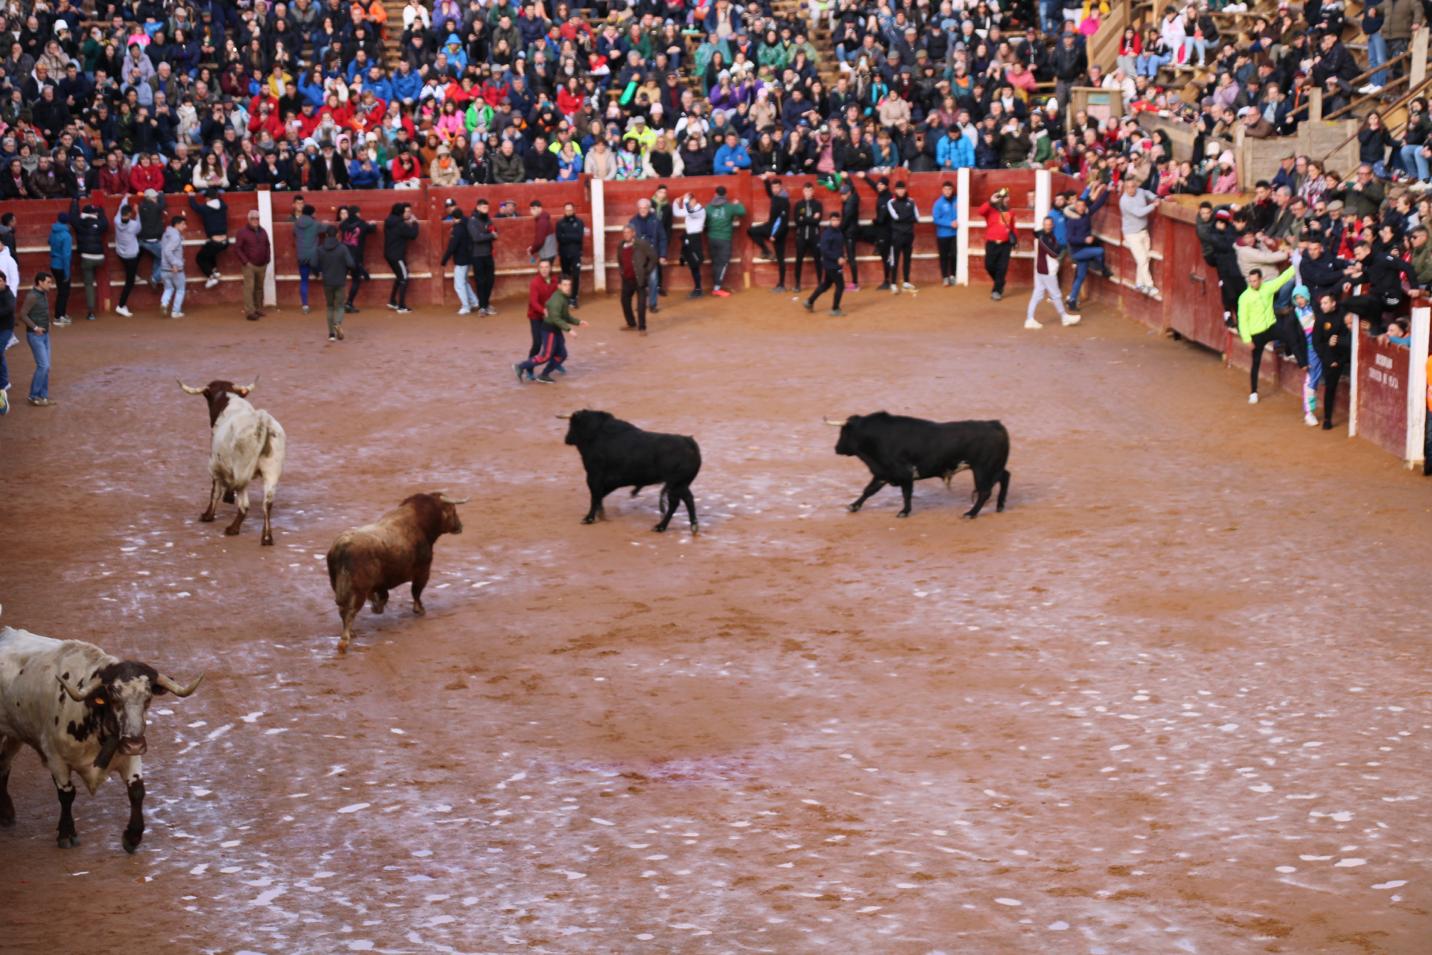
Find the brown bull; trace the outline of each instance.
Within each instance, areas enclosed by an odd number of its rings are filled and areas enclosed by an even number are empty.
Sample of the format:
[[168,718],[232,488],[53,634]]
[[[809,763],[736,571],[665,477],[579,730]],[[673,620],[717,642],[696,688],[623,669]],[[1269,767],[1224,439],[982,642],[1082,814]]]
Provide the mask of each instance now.
[[422,493],[411,496],[374,523],[347,530],[337,538],[327,554],[329,576],[344,628],[338,647],[339,652],[345,652],[352,638],[352,623],[365,602],[371,598],[373,612],[382,614],[391,589],[411,581],[414,613],[424,615],[421,593],[429,578],[434,544],[441,535],[462,533],[462,524],[455,506],[467,501],[450,499],[441,493]]

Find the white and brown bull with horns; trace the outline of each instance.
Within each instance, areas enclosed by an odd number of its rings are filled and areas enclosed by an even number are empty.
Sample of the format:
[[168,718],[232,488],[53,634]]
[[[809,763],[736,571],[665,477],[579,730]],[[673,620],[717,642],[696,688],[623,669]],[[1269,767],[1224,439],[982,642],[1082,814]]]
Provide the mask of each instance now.
[[469,499],[451,499],[441,492],[413,494],[374,523],[350,529],[340,535],[326,554],[329,577],[344,628],[337,649],[345,653],[352,638],[352,621],[370,597],[374,613],[383,613],[390,590],[410,581],[414,614],[425,615],[421,594],[428,581],[435,543],[442,534],[460,534],[463,528],[456,507]]
[[177,382],[186,393],[206,397],[212,432],[210,465],[211,487],[207,509],[198,520],[212,523],[221,496],[225,503],[237,502],[238,512],[224,533],[232,537],[239,533],[249,508],[248,485],[257,475],[264,484],[262,545],[273,545],[271,511],[275,492],[284,463],[286,436],[282,427],[268,412],[256,409],[246,400],[258,381],[242,386],[216,379],[202,389]]
[[146,750],[146,713],[152,697],[169,692],[180,698],[192,695],[204,677],[182,686],[145,663],[121,660],[86,642],[57,640],[7,626],[0,629],[0,828],[15,825],[15,809],[7,791],[11,763],[24,744],[34,749],[51,773],[62,809],[58,825],[58,846],[65,849],[79,844],[71,808],[77,792],[71,777],[77,774],[92,794],[110,773],[118,776],[127,786],[131,816],[121,838],[124,849],[133,854],[144,834],[142,757]]

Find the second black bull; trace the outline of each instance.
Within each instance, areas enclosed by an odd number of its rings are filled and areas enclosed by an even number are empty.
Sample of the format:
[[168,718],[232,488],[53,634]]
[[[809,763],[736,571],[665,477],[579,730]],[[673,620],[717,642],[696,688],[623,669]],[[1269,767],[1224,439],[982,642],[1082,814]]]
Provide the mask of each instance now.
[[905,504],[897,516],[906,518],[910,514],[914,480],[939,477],[948,484],[955,473],[968,467],[974,478],[974,505],[964,516],[976,518],[998,482],[997,511],[1004,511],[1010,476],[1007,466],[1010,445],[1008,433],[1000,421],[970,421],[936,422],[912,417],[892,415],[882,411],[871,415],[851,416],[844,423],[827,419],[825,423],[842,428],[834,451],[840,455],[858,457],[869,469],[873,478],[848,509],[858,512],[866,500],[890,483],[900,488]]
[[603,514],[603,498],[618,488],[633,486],[632,497],[646,486],[662,484],[661,499],[662,518],[653,530],[665,531],[678,506],[685,503],[693,535],[699,532],[694,499],[690,487],[701,467],[701,455],[696,441],[690,436],[645,431],[604,411],[582,410],[558,418],[570,419],[565,443],[576,447],[581,455],[590,494],[590,508],[582,522],[590,524]]

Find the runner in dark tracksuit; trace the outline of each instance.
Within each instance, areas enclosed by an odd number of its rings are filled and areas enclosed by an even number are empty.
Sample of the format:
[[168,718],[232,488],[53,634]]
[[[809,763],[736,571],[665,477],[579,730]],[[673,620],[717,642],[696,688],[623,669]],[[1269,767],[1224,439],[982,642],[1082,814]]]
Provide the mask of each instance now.
[[875,246],[883,268],[883,279],[877,290],[886,290],[893,284],[894,272],[890,259],[891,243],[891,227],[888,204],[892,196],[887,178],[873,180],[867,177],[861,178],[875,193],[875,212],[872,226],[867,234]]
[[817,284],[820,279],[821,268],[818,243],[824,217],[824,209],[822,203],[814,198],[814,184],[807,183],[802,188],[802,199],[794,206],[793,221],[795,234],[794,259],[794,292],[801,291],[801,277],[804,258],[809,254],[815,266]]
[[394,275],[394,280],[388,307],[402,313],[411,311],[406,304],[406,297],[409,284],[409,271],[406,259],[409,243],[418,237],[419,227],[408,203],[395,203],[384,224],[384,256]]
[[769,219],[761,225],[748,227],[748,235],[761,249],[764,256],[771,258],[773,253],[778,265],[778,281],[772,291],[785,292],[786,258],[786,238],[789,231],[791,218],[790,201],[784,185],[775,174],[769,172],[763,177],[770,204]]
[[490,304],[496,276],[493,250],[497,235],[490,216],[488,199],[478,199],[473,213],[468,220],[469,237],[471,244],[472,265],[479,304],[479,314],[491,316],[497,314]]
[[859,286],[857,251],[857,241],[860,236],[860,199],[851,182],[847,179],[841,184],[840,189],[843,196],[841,210],[841,228],[846,243],[845,258],[850,271],[850,279],[849,283],[857,291]]
[[587,226],[575,213],[575,206],[571,203],[567,203],[562,218],[557,221],[555,228],[558,247],[558,254],[561,274],[569,276],[572,281],[572,291],[570,307],[578,307],[580,294],[581,260]]
[[[895,195],[885,203],[890,232],[889,272],[888,280],[892,292],[898,293],[900,287],[897,283],[897,278],[903,278],[903,288],[914,291],[915,287],[910,281],[915,231],[919,216],[915,202],[908,196],[906,182],[898,181],[895,185]],[[899,268],[903,256],[903,273]]]
[[847,241],[843,231],[840,213],[831,211],[827,226],[823,228],[818,241],[821,271],[821,281],[810,297],[803,304],[807,311],[813,311],[815,301],[829,288],[834,288],[833,306],[830,314],[836,317],[843,316],[840,306],[845,285],[843,266],[846,257]]

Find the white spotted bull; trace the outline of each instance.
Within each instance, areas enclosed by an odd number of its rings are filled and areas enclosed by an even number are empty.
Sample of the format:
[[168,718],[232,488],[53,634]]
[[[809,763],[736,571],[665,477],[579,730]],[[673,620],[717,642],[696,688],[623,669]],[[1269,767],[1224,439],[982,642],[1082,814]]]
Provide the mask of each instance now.
[[207,509],[198,520],[212,523],[219,500],[238,503],[237,515],[224,531],[229,537],[239,534],[249,508],[248,485],[257,476],[264,484],[262,545],[272,545],[271,511],[276,488],[284,463],[286,436],[282,427],[268,412],[256,409],[246,399],[257,383],[239,387],[229,381],[215,380],[202,389],[178,383],[186,393],[206,397],[212,430],[210,463],[211,487]]
[[145,663],[121,660],[86,642],[57,640],[7,626],[0,629],[0,828],[15,825],[15,809],[7,791],[12,759],[25,744],[36,751],[52,775],[61,808],[57,843],[62,849],[79,845],[72,810],[76,790],[71,776],[78,775],[92,795],[109,774],[117,775],[127,786],[131,816],[121,838],[124,849],[133,854],[144,834],[142,757],[148,747],[145,738],[146,714],[152,697],[169,692],[180,698],[192,695],[204,677],[182,686]]

